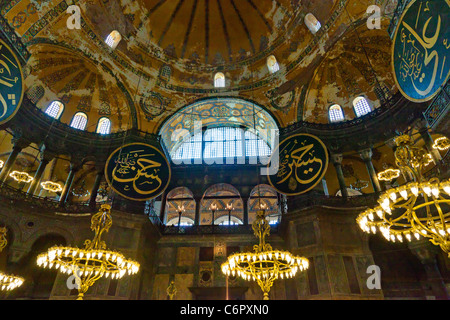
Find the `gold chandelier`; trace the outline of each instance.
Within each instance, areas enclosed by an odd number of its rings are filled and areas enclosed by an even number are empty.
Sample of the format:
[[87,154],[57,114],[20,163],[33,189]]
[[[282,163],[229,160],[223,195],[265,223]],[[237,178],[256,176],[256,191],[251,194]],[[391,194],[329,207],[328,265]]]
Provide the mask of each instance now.
[[433,148],[435,149],[442,150],[440,151],[446,150],[450,148],[450,141],[447,137],[443,136],[443,137],[438,138],[434,141]]
[[61,192],[63,189],[61,185],[57,183],[50,181],[46,181],[41,183],[42,188],[45,190],[56,193],[57,192]]
[[222,272],[228,276],[237,276],[247,281],[256,281],[263,292],[264,300],[269,300],[269,294],[274,281],[278,279],[285,279],[294,277],[300,271],[306,270],[310,264],[307,258],[294,256],[290,253],[286,251],[273,250],[270,244],[265,242],[265,237],[270,235],[270,227],[269,223],[265,217],[265,210],[261,210],[257,212],[257,219],[253,222],[252,227],[255,235],[259,240],[259,244],[253,246],[254,252],[238,253],[229,256],[226,262],[221,265]]
[[416,239],[418,240],[422,237],[428,238],[434,245],[439,245],[443,251],[450,255],[450,181],[440,182],[438,178],[425,179],[422,175],[422,170],[430,161],[430,155],[422,148],[414,147],[409,136],[403,135],[396,138],[395,142],[398,147],[395,152],[396,165],[403,171],[410,173],[415,180],[396,188],[390,189],[381,195],[378,201],[379,206],[367,210],[359,215],[356,220],[362,230],[368,233],[375,233],[379,231],[387,240],[392,242]]
[[[6,274],[0,271],[0,290],[3,291],[9,291],[14,289],[22,285],[24,281],[22,277],[11,275]],[[7,243],[6,234],[8,229],[4,228],[0,228],[0,252],[6,247]]]
[[105,242],[100,239],[104,231],[107,233],[112,224],[112,219],[110,213],[111,205],[103,204],[99,212],[92,216],[91,223],[91,228],[95,233],[94,240],[85,240],[85,248],[81,249],[72,247],[60,247],[56,246],[51,248],[46,252],[37,256],[37,264],[42,267],[54,268],[63,273],[72,274],[75,278],[78,289],[78,300],[82,300],[84,295],[87,291],[96,281],[102,277],[114,279],[120,279],[126,274],[130,275],[138,273],[140,265],[137,262],[126,259],[121,253],[113,251],[107,250]]
[[10,177],[11,177],[15,180],[20,183],[20,182],[29,183],[35,179],[27,173],[26,172],[12,171],[14,172],[10,173]]
[[400,176],[400,171],[399,169],[395,169],[389,168],[377,174],[379,180],[386,181],[390,181]]

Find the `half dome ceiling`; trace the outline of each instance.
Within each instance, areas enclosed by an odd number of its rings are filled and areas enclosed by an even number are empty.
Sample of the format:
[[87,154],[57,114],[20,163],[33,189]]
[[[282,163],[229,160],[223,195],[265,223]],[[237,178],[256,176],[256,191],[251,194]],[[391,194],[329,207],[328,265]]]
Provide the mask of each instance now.
[[[321,1],[303,0],[91,0],[49,0],[45,1],[13,0],[1,7],[1,13],[32,54],[25,69],[27,89],[32,93],[39,91],[37,106],[44,109],[55,99],[66,102],[61,121],[67,123],[77,111],[86,111],[89,121],[87,130],[92,131],[106,106],[111,110],[112,132],[120,131],[132,127],[155,134],[163,122],[180,109],[201,99],[220,96],[237,97],[254,101],[268,110],[282,127],[304,120],[327,124],[327,118],[319,115],[327,110],[329,101],[339,102],[347,99],[346,85],[337,72],[335,81],[328,76],[327,63],[337,66],[350,58],[347,54],[351,54],[353,67],[348,69],[348,76],[365,81],[358,64],[366,65],[366,59],[360,54],[349,53],[350,46],[359,53],[367,44],[374,53],[374,60],[380,53],[382,59],[376,63],[375,70],[386,78],[390,90],[390,62],[386,54],[390,45],[385,22],[382,29],[364,33],[367,43],[355,42],[354,22],[362,26],[357,30],[364,31],[367,6],[376,4],[382,7],[382,14],[396,6],[392,0],[325,0]],[[82,18],[81,29],[72,31],[67,28],[67,7],[73,3],[80,6]],[[323,26],[316,34],[312,34],[302,21],[308,12],[313,13]],[[120,32],[122,40],[114,51],[105,44],[106,38],[113,29]],[[374,94],[374,85],[369,80],[369,84],[360,86],[375,108],[381,105]],[[272,75],[267,68],[266,58],[274,54],[281,69]],[[226,88],[214,88],[214,73],[223,72],[226,78]]]

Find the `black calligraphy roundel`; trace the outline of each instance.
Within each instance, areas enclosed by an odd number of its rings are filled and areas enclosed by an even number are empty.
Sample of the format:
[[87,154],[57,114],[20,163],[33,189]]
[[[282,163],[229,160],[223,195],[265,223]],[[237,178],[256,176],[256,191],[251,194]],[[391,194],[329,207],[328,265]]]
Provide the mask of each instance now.
[[17,57],[8,45],[0,39],[0,125],[10,120],[17,112],[22,102],[24,91],[24,79],[21,65]]
[[429,101],[438,94],[442,86],[446,84],[450,75],[450,0],[413,0],[406,8],[398,22],[392,46],[392,57],[391,61],[396,85],[406,98],[415,102]]
[[[321,140],[313,135],[305,134],[296,134],[282,141],[279,146],[275,147],[269,165],[269,170],[268,179],[270,184],[279,192],[286,195],[297,195],[302,194],[312,189],[321,181],[327,170],[329,161],[327,149]],[[271,171],[271,167],[276,169]]]
[[171,175],[170,165],[163,153],[155,147],[142,143],[132,143],[117,149],[111,154],[107,161],[105,168],[105,176],[108,183],[114,191],[123,197],[131,200],[140,201],[145,201],[156,197],[162,193],[167,187],[170,181]]

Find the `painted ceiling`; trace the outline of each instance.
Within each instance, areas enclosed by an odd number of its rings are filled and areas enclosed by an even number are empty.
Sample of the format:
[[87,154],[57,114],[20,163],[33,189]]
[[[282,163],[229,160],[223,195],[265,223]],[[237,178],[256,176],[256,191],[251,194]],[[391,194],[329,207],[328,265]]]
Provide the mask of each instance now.
[[[392,83],[389,52],[391,44],[387,31],[389,17],[384,18],[381,30],[369,30],[366,26],[368,5],[380,5],[382,16],[389,15],[397,3],[393,0],[159,0],[16,0],[0,1],[0,13],[26,46],[31,55],[25,68],[27,95],[43,110],[56,98],[66,105],[60,121],[67,123],[76,112],[83,111],[88,115],[88,131],[94,131],[99,118],[110,114],[113,132],[134,128],[156,134],[163,123],[179,110],[201,99],[220,96],[233,97],[254,101],[268,111],[282,128],[299,121],[327,123],[327,109],[333,101],[342,104],[348,120],[354,117],[349,109],[354,95],[364,95],[376,109],[380,104],[374,88],[382,81],[391,92],[396,90]],[[77,5],[81,10],[81,29],[67,29],[67,20],[71,15],[65,11],[71,5]],[[308,12],[314,14],[323,26],[315,35],[310,32],[302,20]],[[112,30],[120,31],[123,39],[113,51],[104,41]],[[281,70],[272,75],[265,62],[271,54],[277,58]],[[219,71],[226,75],[226,88],[214,88],[214,74]]]

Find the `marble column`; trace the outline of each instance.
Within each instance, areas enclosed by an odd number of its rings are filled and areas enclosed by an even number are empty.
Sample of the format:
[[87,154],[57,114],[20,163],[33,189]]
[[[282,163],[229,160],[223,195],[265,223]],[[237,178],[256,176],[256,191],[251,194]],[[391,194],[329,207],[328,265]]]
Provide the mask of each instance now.
[[249,224],[248,209],[248,198],[244,196],[242,196],[243,206],[243,223],[244,225],[248,225]]
[[200,210],[202,197],[200,197],[196,196],[195,198],[194,196],[195,206],[195,210],[194,225],[199,225],[200,223]]
[[40,155],[40,163],[33,180],[31,183],[27,192],[29,196],[30,195],[33,196],[38,188],[39,187],[42,176],[48,164],[52,159],[53,157],[54,156],[46,151],[45,152],[45,148],[46,147],[42,148],[39,157]]
[[373,188],[375,192],[381,192],[381,188],[377,175],[372,162],[372,156],[373,154],[372,149],[368,148],[361,151],[360,152],[360,156],[361,158],[364,162],[367,168]]
[[21,138],[15,138],[12,140],[13,146],[12,150],[0,173],[0,183],[1,183],[5,182],[12,168],[14,163],[21,151],[29,145],[29,142],[28,142]]
[[348,197],[348,193],[346,184],[345,183],[345,179],[342,168],[342,162],[343,158],[342,154],[331,154],[331,159],[335,168],[340,188],[342,195],[342,197]]
[[422,128],[419,132],[421,136],[425,143],[425,147],[426,149],[431,155],[435,164],[439,163],[442,159],[442,158],[439,151],[433,148],[434,141],[433,140],[427,128]]
[[64,205],[66,202],[68,198],[76,172],[80,170],[81,169],[81,165],[73,163],[71,163],[70,166],[70,171],[63,189],[60,199],[60,205]]
[[165,224],[165,220],[164,222],[165,217],[165,213],[167,201],[166,199],[167,193],[165,192],[164,191],[161,195],[161,204],[159,217],[162,224]]
[[89,201],[89,205],[92,209],[96,207],[96,200],[101,183],[102,180],[104,175],[104,164],[98,164],[100,165],[96,165],[96,172],[97,172],[93,187],[92,187],[91,191],[91,195]]

